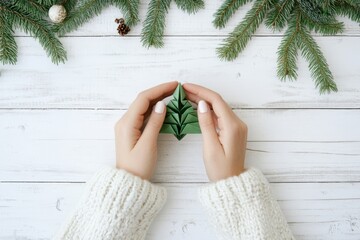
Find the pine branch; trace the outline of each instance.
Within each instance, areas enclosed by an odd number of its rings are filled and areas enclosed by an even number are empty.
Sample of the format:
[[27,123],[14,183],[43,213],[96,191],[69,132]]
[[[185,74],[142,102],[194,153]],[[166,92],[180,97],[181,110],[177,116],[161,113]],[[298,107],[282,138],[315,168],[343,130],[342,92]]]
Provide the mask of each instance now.
[[225,0],[224,2],[214,15],[215,19],[214,18],[213,23],[215,27],[220,29],[223,28],[231,17],[240,7],[249,2],[253,0]]
[[9,21],[15,26],[21,29],[26,33],[28,33],[38,40],[47,53],[47,54],[51,59],[53,63],[57,64],[62,62],[64,63],[66,59],[66,53],[61,43],[50,30],[50,26],[48,22],[42,19],[35,16],[31,16],[25,12],[20,9],[18,9],[14,6],[10,7],[4,7],[2,8],[11,19]]
[[144,46],[148,48],[152,46],[158,48],[162,47],[164,43],[163,42],[163,35],[165,27],[165,18],[167,13],[170,6],[171,0],[150,0],[149,7],[147,13],[146,18],[143,24],[142,34],[141,41]]
[[306,13],[307,16],[315,22],[327,23],[328,22],[334,21],[334,16],[330,13],[323,11],[323,9],[312,0],[297,0],[298,3],[302,12]]
[[277,74],[281,81],[287,78],[294,81],[297,77],[297,67],[296,63],[297,59],[297,47],[299,39],[300,19],[300,15],[298,11],[291,15],[291,20],[288,25],[288,28],[284,36],[278,49],[277,69]]
[[75,30],[85,23],[93,17],[99,15],[104,8],[109,5],[110,1],[111,0],[83,0],[85,1],[80,1],[74,10],[68,14],[67,20],[64,21],[64,23],[59,25],[57,29],[57,33],[60,35],[63,35],[67,33]]
[[[59,0],[34,0],[40,5],[41,5],[47,9],[51,7],[52,5],[60,3],[59,2]],[[64,1],[71,1],[69,0],[61,0]],[[73,0],[76,1],[78,0]],[[20,1],[22,0],[18,0]]]
[[337,0],[315,0],[315,3],[319,6],[325,11],[327,12],[331,12],[336,1]]
[[283,0],[280,2],[275,4],[270,10],[268,14],[265,22],[266,26],[273,29],[274,30],[280,30],[284,28],[288,19],[289,19],[295,4],[295,0]]
[[360,24],[360,6],[354,5],[354,3],[348,0],[346,1],[341,0],[336,2],[336,6],[337,6],[335,10],[338,15],[347,17],[351,19],[353,21],[359,22]]
[[113,4],[118,7],[123,11],[124,17],[128,26],[132,26],[136,25],[139,21],[139,14],[138,16],[139,8],[139,0],[112,0]]
[[15,64],[17,61],[17,45],[14,38],[13,33],[12,27],[9,20],[7,22],[7,18],[3,12],[2,7],[1,5],[0,7],[0,61],[4,64]]
[[199,10],[203,8],[204,8],[205,5],[203,0],[175,0],[176,5],[181,9],[184,11],[185,11],[190,14],[194,14],[195,13]]
[[233,32],[231,32],[228,38],[224,40],[221,46],[217,50],[218,55],[220,59],[230,61],[235,59],[241,51],[243,51],[249,41],[254,33],[257,29],[265,17],[266,13],[271,6],[272,0],[255,0],[253,7],[249,10],[244,19],[239,25],[237,25]]
[[359,8],[360,6],[360,1],[358,0],[342,0],[344,1],[348,4],[356,8]]
[[[72,11],[72,8],[73,10],[78,2],[78,0],[62,0],[66,2],[63,5],[66,10],[68,13]],[[49,0],[52,1],[54,0]]]
[[47,13],[47,9],[45,7],[34,0],[29,0],[25,1],[19,0],[14,0],[12,5],[17,8],[22,10],[22,11],[32,15],[34,15],[39,18],[40,18],[44,17]]
[[298,42],[297,42],[300,49],[303,57],[308,61],[311,74],[312,78],[315,80],[315,84],[317,88],[319,88],[321,94],[326,92],[329,93],[332,91],[337,92],[337,87],[334,81],[333,76],[330,70],[325,58],[322,53],[319,47],[313,38],[307,30],[302,27],[299,31],[299,36],[300,38]]
[[315,31],[316,33],[320,33],[324,35],[333,35],[344,32],[344,26],[343,22],[340,22],[335,19],[335,17],[328,18],[328,20],[326,21],[322,21],[316,20],[308,15],[306,15],[308,14],[304,12],[302,13],[303,19],[303,24],[307,26],[310,31]]

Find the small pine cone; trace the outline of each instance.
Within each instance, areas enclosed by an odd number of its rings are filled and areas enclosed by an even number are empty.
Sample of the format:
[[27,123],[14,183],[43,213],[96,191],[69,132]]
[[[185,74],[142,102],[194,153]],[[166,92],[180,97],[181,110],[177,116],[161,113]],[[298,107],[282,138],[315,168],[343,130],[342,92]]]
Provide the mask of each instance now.
[[118,25],[119,24],[117,28],[118,33],[122,36],[126,35],[130,30],[130,28],[125,24],[125,20],[122,18],[118,19],[115,19],[115,21]]

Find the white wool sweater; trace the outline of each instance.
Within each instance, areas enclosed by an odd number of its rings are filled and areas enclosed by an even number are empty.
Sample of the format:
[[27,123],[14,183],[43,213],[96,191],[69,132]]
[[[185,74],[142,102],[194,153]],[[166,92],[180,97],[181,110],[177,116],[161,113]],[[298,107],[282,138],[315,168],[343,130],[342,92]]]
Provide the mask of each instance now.
[[[88,183],[84,195],[72,216],[54,239],[75,240],[143,240],[151,223],[166,201],[166,189],[132,175],[123,170],[112,169],[108,168],[98,172]],[[271,240],[294,239],[292,234],[276,200],[272,197],[268,183],[260,171],[255,169],[250,169],[240,175],[206,185],[199,190],[200,201],[208,213],[212,222],[218,233],[218,239],[227,240],[253,240],[262,239]]]

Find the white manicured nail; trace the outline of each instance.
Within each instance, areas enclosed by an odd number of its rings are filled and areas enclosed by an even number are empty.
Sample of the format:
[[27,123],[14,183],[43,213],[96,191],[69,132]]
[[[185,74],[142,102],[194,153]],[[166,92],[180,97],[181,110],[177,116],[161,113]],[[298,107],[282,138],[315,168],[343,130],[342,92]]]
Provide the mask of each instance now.
[[201,113],[206,113],[208,110],[208,106],[206,102],[202,100],[200,100],[198,104],[200,114]]
[[165,108],[165,103],[163,101],[159,101],[155,106],[155,112],[161,114],[164,112]]

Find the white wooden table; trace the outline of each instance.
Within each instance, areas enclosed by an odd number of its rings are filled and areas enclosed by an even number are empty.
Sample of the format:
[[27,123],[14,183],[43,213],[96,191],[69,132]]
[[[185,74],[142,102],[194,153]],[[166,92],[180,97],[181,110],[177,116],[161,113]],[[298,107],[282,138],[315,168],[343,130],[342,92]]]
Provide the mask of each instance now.
[[[197,83],[219,91],[249,127],[247,165],[260,168],[271,183],[272,189],[297,239],[360,239],[360,30],[359,25],[346,20],[346,30],[342,36],[328,37],[316,37],[329,63],[339,88],[339,93],[319,96],[309,73],[306,62],[299,60],[299,77],[297,82],[280,82],[276,76],[276,51],[281,39],[281,34],[275,34],[262,27],[249,45],[235,62],[222,62],[216,57],[215,49],[243,16],[248,7],[243,8],[224,30],[218,31],[211,25],[212,15],[222,1],[206,1],[206,9],[190,17],[172,5],[168,15],[164,49],[146,49],[141,46],[140,37],[141,25],[136,26],[128,37],[118,37],[114,19],[122,16],[116,8],[108,8],[101,15],[74,32],[61,39],[68,51],[69,59],[66,64],[58,66],[52,64],[36,41],[19,32],[16,39],[19,45],[19,60],[16,66],[0,66],[0,239],[49,239],[75,206],[84,188],[84,184],[101,165],[114,165],[114,142],[113,127],[115,122],[126,110],[139,91],[165,81],[174,80]],[[190,135],[180,142],[170,135],[161,135],[159,148],[160,154],[158,168],[153,181],[167,187],[169,198],[167,204],[152,226],[147,239],[215,239],[213,232],[197,200],[197,187],[207,181],[201,157],[201,136]],[[142,2],[141,19],[145,16],[147,5]]]

